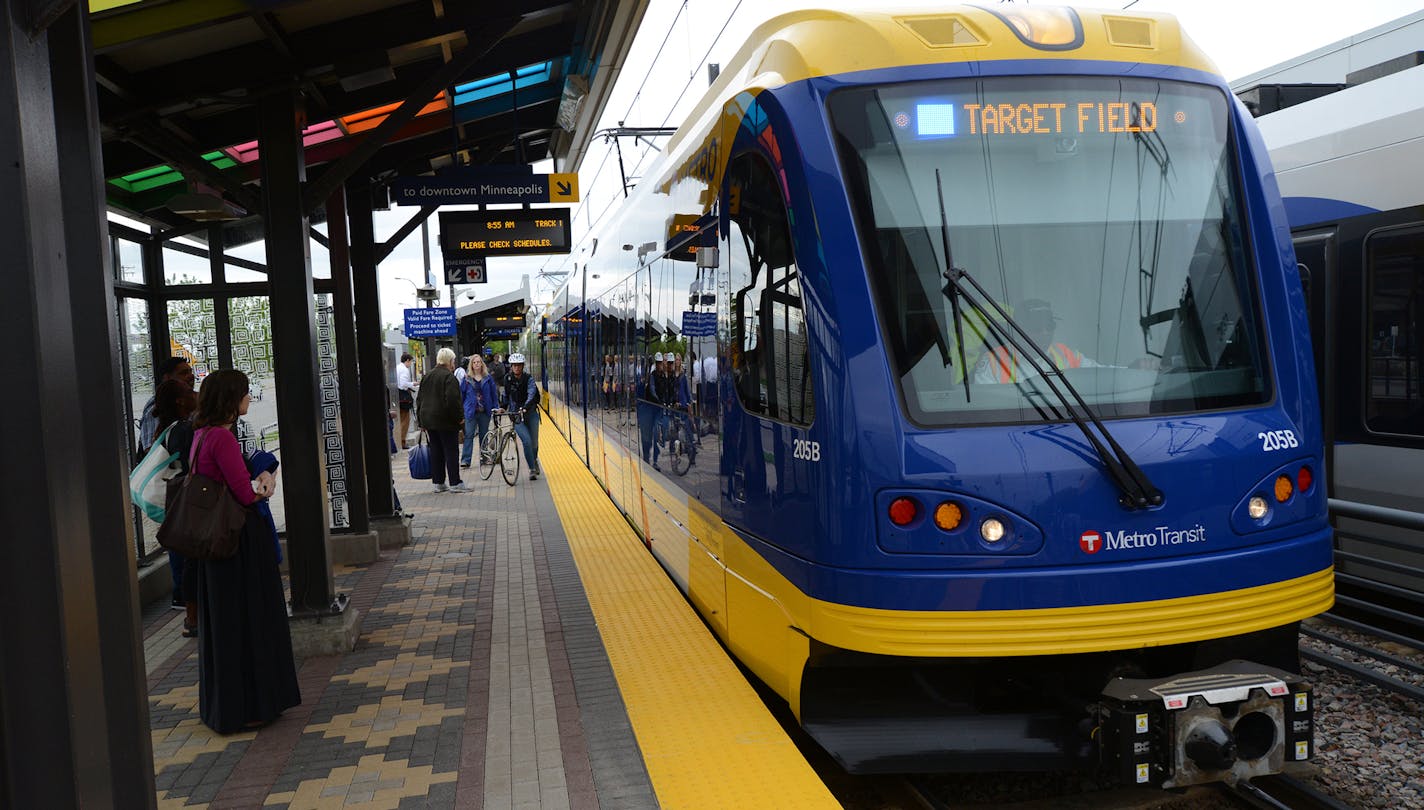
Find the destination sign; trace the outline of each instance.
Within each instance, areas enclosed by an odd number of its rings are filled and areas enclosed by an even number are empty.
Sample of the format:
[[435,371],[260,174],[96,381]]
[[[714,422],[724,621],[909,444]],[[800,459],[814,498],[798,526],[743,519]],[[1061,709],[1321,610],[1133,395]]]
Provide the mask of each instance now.
[[558,254],[569,253],[571,244],[569,208],[546,209],[440,212],[440,237],[443,256],[448,261],[474,255],[488,256]]
[[569,203],[579,201],[578,174],[572,173],[537,174],[496,170],[463,170],[436,175],[400,178],[391,187],[393,203],[408,205],[532,203]]
[[[1154,101],[1021,101],[1013,103],[978,103],[922,102],[914,105],[913,131],[921,138],[950,137],[956,135],[1080,135],[1116,133],[1148,133],[1157,131],[1160,122],[1158,106]],[[907,111],[894,115],[894,123],[901,130],[912,126],[911,114]],[[1186,112],[1169,113],[1170,120],[1178,125],[1186,122]]]

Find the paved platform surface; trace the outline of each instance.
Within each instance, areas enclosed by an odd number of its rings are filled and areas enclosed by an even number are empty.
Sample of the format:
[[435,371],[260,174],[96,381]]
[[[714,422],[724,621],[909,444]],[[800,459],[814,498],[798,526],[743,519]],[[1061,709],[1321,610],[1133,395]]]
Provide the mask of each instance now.
[[405,508],[415,513],[412,544],[367,566],[337,567],[337,582],[363,616],[360,639],[351,653],[298,661],[303,703],[261,731],[224,736],[212,733],[197,719],[197,646],[181,636],[181,614],[161,603],[144,612],[144,629],[157,795],[160,807],[577,808],[837,806],[763,708],[757,712],[753,692],[557,434],[540,436],[547,476],[536,482],[470,479],[473,494],[432,494],[429,484],[404,477],[404,455],[396,457],[397,485]]

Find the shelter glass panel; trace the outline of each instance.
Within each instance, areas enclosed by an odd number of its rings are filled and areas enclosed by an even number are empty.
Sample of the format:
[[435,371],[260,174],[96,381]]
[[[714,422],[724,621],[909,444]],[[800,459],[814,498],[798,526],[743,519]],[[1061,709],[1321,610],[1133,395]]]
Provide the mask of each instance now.
[[[115,312],[122,355],[122,381],[125,393],[124,404],[124,421],[131,466],[138,463],[139,421],[145,406],[155,390],[147,301],[122,297],[117,299]],[[138,508],[132,508],[136,556],[142,559],[157,551],[156,524],[146,518]]]
[[133,298],[118,298],[117,302],[119,331],[125,360],[123,367],[126,396],[126,423],[130,448],[137,449],[138,433],[138,423],[145,405],[155,391],[152,349],[149,326],[149,306],[147,301]]
[[180,286],[212,283],[211,265],[208,258],[191,255],[165,246],[162,252],[163,258],[164,283],[169,286]]
[[118,237],[115,241],[116,249],[114,259],[114,278],[119,281],[137,283],[144,283],[144,271],[142,257],[142,248],[138,243]]
[[[280,460],[280,432],[276,404],[276,391],[271,338],[270,302],[267,296],[229,298],[227,303],[231,326],[230,336],[233,367],[248,375],[251,398],[247,415],[238,422],[238,434],[245,454],[259,449],[274,453]],[[285,511],[283,507],[283,488],[279,486],[271,501],[272,514],[279,530],[285,528]],[[280,480],[281,467],[277,472]]]
[[230,263],[225,263],[224,268],[225,281],[229,283],[265,283],[267,278],[265,273],[238,266]]
[[167,304],[171,355],[186,357],[192,366],[197,380],[201,381],[207,374],[218,368],[218,339],[216,328],[213,299],[209,298],[171,300]]
[[331,293],[318,293],[315,297],[316,319],[318,342],[319,403],[321,411],[320,438],[325,469],[331,528],[342,528],[350,525],[349,517],[343,433],[340,411],[340,399],[334,314]]

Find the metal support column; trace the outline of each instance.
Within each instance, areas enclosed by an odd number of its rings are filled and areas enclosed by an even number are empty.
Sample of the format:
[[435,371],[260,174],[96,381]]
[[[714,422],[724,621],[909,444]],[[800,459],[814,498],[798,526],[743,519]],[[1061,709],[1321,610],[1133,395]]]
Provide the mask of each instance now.
[[322,459],[314,293],[308,235],[308,221],[301,197],[304,174],[302,131],[305,119],[298,93],[288,90],[265,95],[258,104],[264,225],[270,293],[270,311],[278,417],[281,433],[281,485],[284,490],[289,572],[294,615],[330,613],[333,608],[333,586],[328,543],[328,505]]
[[[0,18],[0,188],[0,242],[7,252],[0,278],[0,322],[6,323],[10,354],[25,360],[8,365],[8,395],[0,399],[6,458],[23,460],[24,474],[8,476],[0,492],[0,510],[11,538],[0,573],[0,614],[8,618],[0,635],[0,807],[113,807],[120,799],[137,808],[155,806],[148,711],[125,477],[128,459],[121,413],[117,325],[107,250],[97,111],[86,5],[73,3],[47,26],[35,27],[21,3],[6,3]],[[55,373],[56,369],[82,369],[84,373]]]
[[[360,397],[366,464],[366,481],[369,512],[372,517],[387,517],[395,514],[387,419],[391,405],[387,379],[392,370],[385,367],[384,337],[381,317],[371,191],[363,182],[352,182],[347,185],[350,254],[353,286],[352,300],[356,320],[357,358],[359,366]],[[351,480],[349,486],[359,486]]]
[[336,341],[343,448],[346,470],[348,524],[355,533],[369,532],[369,511],[366,488],[360,484],[366,479],[365,464],[365,446],[362,424],[352,282],[345,195],[344,187],[338,187],[327,200],[326,206],[331,274],[334,284],[333,307],[333,323]]
[[[214,297],[214,320],[218,369],[234,369],[232,350],[230,308],[229,299],[226,294],[220,294]],[[212,282],[218,289],[224,289],[226,282],[224,254],[225,250],[223,229],[220,224],[211,224],[208,230],[208,247],[210,271]]]
[[[153,357],[152,370],[154,379],[148,382],[156,386],[157,369],[172,355],[171,342],[166,299],[159,295],[153,295],[147,301],[151,352]],[[150,292],[161,292],[165,285],[163,246],[161,238],[155,236],[143,242],[141,246],[146,284]]]

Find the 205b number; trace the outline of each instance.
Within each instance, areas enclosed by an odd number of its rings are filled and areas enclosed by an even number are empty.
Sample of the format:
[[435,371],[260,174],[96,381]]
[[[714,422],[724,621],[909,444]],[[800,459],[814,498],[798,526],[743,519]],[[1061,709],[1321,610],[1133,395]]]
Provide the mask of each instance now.
[[793,439],[793,455],[795,459],[815,462],[819,462],[821,457],[820,451],[819,442],[800,439]]
[[1293,430],[1278,430],[1258,433],[1258,438],[1263,441],[1263,451],[1271,451],[1297,448],[1299,444]]

